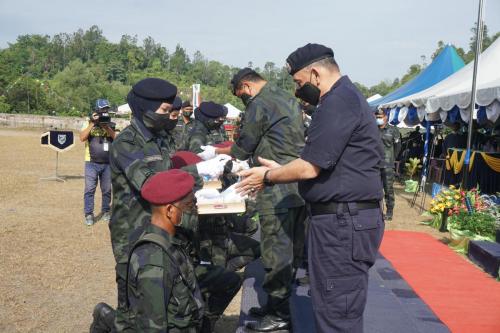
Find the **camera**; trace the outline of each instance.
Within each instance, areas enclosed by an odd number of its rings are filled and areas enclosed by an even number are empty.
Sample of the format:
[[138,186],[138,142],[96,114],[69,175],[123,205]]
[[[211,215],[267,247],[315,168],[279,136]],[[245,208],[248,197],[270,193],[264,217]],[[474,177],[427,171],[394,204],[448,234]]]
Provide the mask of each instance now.
[[96,112],[98,116],[97,120],[95,120],[95,123],[99,125],[100,124],[108,125],[111,121],[111,117],[108,111],[107,110],[103,111],[105,110],[101,111],[96,111]]

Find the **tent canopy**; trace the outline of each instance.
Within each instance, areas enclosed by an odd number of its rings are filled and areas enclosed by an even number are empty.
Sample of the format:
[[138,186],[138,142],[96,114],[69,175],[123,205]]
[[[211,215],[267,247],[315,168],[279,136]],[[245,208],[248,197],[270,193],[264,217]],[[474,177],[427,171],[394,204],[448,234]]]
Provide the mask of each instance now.
[[422,72],[413,79],[394,91],[379,99],[370,102],[369,104],[373,107],[385,104],[390,102],[421,91],[426,89],[434,85],[464,67],[464,63],[453,46],[447,45],[433,61],[430,65],[425,68]]
[[[448,111],[456,107],[463,109],[469,108],[471,101],[471,93],[473,70],[474,63],[472,62],[444,80],[423,91],[398,99],[381,104],[380,107],[385,108],[391,108],[409,106],[413,106],[419,108],[425,108],[426,113],[433,113],[439,111]],[[497,103],[500,99],[500,39],[497,39],[492,45],[481,54],[479,58],[477,80],[477,98],[476,103],[480,106],[488,106]]]

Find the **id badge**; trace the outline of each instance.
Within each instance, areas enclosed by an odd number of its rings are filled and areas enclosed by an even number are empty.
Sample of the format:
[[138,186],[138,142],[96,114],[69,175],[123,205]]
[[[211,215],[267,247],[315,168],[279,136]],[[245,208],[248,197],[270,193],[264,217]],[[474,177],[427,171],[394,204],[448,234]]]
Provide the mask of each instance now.
[[109,151],[109,144],[108,142],[104,142],[103,145],[103,149],[105,152]]

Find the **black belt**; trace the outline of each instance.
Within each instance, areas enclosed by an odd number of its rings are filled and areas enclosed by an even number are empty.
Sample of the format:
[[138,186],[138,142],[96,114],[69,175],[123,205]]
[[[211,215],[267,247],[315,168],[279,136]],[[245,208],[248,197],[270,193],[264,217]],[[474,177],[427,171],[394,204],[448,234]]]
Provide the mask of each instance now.
[[[317,215],[336,214],[341,204],[344,211],[348,212],[348,203],[344,202],[319,202],[317,203],[309,203],[310,207],[311,215]],[[361,201],[355,202],[357,210],[375,209],[380,207],[380,201],[371,200],[369,201]]]

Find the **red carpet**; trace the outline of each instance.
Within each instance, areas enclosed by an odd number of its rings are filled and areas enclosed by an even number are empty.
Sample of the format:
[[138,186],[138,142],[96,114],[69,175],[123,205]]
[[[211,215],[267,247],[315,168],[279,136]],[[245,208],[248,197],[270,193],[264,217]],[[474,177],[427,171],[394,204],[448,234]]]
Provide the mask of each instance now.
[[500,333],[500,283],[438,241],[430,235],[416,232],[392,231],[386,231],[382,242],[381,251],[384,257],[389,260],[401,275],[414,290],[449,328],[453,333]]

